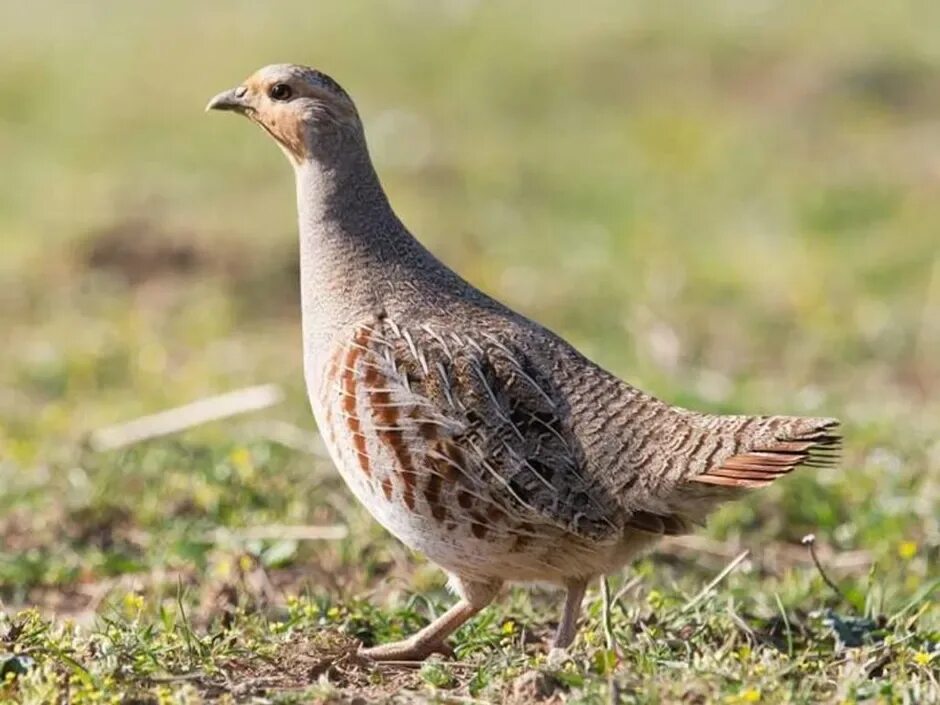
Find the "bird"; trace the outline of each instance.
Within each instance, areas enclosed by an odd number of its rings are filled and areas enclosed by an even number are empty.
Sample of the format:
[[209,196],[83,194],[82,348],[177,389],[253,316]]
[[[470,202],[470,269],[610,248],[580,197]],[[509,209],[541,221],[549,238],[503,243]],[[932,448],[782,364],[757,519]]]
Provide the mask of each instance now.
[[333,78],[314,68],[293,64],[275,64],[261,68],[236,87],[213,96],[205,110],[233,111],[261,127],[278,145],[294,168],[298,212],[304,378],[315,421],[335,466],[356,498],[396,538],[446,571],[458,602],[409,638],[360,650],[373,661],[420,661],[437,652],[449,653],[448,638],[513,584],[551,584],[565,595],[552,647],[563,651],[573,643],[588,582],[617,572],[663,537],[693,532],[717,506],[765,486],[800,466],[827,467],[837,463],[841,439],[837,419],[774,415],[719,415],[675,407],[629,384],[588,359],[558,335],[485,294],[447,266],[413,236],[394,211],[369,156],[362,120],[352,98]]

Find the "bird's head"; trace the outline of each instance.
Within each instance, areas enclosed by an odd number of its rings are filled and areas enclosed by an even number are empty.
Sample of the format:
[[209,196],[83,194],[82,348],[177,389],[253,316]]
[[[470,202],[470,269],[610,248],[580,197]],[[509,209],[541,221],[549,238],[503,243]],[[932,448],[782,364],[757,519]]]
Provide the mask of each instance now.
[[276,64],[264,67],[247,78],[241,85],[221,93],[210,100],[205,110],[224,110],[238,112],[259,125],[272,136],[295,166],[317,157],[319,152],[330,151],[345,137],[361,137],[361,124],[355,106],[346,92],[330,76],[309,67],[289,64]]

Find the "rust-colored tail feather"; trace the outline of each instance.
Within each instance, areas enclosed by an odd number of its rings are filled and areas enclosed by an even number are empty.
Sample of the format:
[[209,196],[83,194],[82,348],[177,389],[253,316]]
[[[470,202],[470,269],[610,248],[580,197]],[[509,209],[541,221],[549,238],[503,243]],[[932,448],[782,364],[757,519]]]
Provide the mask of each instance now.
[[[753,489],[763,487],[800,466],[821,468],[835,466],[838,462],[841,439],[838,433],[838,421],[831,419],[805,419],[780,417],[780,435],[770,440],[762,440],[751,446],[746,442],[742,444],[747,450],[726,459],[718,465],[690,479],[696,482],[732,488]],[[797,433],[790,435],[793,431],[798,429]]]

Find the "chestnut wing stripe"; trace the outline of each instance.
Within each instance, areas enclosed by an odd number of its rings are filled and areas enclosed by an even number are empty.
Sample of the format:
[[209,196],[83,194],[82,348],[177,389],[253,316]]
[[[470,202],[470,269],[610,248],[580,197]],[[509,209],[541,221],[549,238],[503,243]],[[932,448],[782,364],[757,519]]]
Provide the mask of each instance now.
[[360,467],[367,477],[371,477],[372,471],[368,450],[357,408],[357,376],[356,367],[369,341],[369,330],[361,327],[354,336],[353,343],[347,351],[340,379],[340,385],[342,392],[342,407]]
[[413,510],[415,506],[415,486],[417,476],[401,423],[400,405],[392,402],[390,387],[376,366],[368,365],[365,369],[364,380],[377,436],[392,452],[399,467],[399,475],[403,484],[402,498],[408,509]]

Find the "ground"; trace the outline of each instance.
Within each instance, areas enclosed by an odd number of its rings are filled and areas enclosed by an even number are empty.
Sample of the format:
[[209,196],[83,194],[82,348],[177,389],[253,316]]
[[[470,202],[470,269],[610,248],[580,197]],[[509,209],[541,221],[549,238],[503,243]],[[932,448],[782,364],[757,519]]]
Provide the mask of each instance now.
[[[679,10],[652,3],[540,3],[538,13],[520,3],[199,3],[46,2],[0,5],[0,302],[5,343],[0,350],[0,701],[31,703],[338,702],[923,703],[940,701],[940,197],[940,57],[936,50],[937,8],[900,3],[687,3]],[[711,411],[830,414],[844,419],[845,455],[839,470],[803,471],[715,515],[706,530],[665,545],[610,581],[614,598],[606,633],[599,591],[589,592],[580,634],[566,663],[548,663],[545,655],[561,598],[547,589],[514,589],[457,634],[455,657],[411,669],[363,664],[355,648],[411,633],[451,603],[442,574],[381,531],[351,497],[322,453],[303,390],[299,339],[293,189],[288,164],[261,131],[230,116],[200,114],[207,98],[275,60],[314,63],[338,78],[360,104],[379,171],[401,216],[436,253],[476,284],[562,334],[602,365],[670,402]],[[139,443],[101,429],[232,390],[271,384],[265,408]]]

